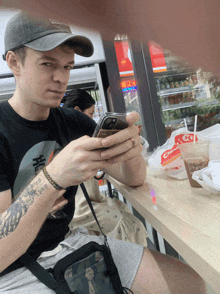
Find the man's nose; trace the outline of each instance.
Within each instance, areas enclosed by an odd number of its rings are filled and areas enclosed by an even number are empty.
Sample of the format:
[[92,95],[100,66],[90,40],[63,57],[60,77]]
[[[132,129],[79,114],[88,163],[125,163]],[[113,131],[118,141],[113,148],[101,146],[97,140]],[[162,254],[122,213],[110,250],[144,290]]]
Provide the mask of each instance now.
[[67,84],[69,79],[69,72],[68,72],[64,69],[59,69],[61,68],[57,69],[56,69],[53,74],[53,78],[54,82],[58,82],[63,84]]

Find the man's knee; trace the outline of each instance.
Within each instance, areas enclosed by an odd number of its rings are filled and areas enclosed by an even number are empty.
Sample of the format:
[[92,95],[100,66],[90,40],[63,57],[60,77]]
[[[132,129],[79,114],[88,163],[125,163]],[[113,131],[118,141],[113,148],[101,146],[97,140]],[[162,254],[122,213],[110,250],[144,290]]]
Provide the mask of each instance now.
[[142,294],[148,293],[159,294],[166,294],[170,293],[183,294],[197,294],[195,293],[201,294],[206,293],[204,281],[201,278],[193,269],[179,260],[170,256],[162,254],[157,251],[153,251],[146,248],[144,251],[140,265],[136,276],[131,289],[135,294],[141,293]]

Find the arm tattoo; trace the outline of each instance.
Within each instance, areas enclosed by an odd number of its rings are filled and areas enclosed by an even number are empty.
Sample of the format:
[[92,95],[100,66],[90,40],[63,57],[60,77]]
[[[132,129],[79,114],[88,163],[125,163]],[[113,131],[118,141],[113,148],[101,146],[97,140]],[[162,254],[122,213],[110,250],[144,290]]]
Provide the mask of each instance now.
[[21,218],[26,214],[29,208],[33,203],[35,197],[39,197],[45,190],[48,187],[47,184],[41,185],[41,179],[39,178],[34,180],[22,191],[20,195],[17,199],[4,213],[0,214],[0,239],[4,238],[5,237],[15,230],[19,223]]

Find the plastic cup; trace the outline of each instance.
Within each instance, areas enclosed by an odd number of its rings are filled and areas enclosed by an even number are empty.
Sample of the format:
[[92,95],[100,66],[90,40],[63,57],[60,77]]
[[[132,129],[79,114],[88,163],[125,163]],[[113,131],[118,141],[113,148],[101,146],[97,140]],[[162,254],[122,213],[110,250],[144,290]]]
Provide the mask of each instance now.
[[209,141],[205,140],[201,140],[195,142],[182,144],[178,146],[181,152],[181,155],[183,159],[187,173],[188,177],[191,187],[199,188],[202,187],[198,182],[192,179],[192,175],[194,171],[200,170],[208,166],[209,160]]
[[210,160],[216,160],[220,159],[220,139],[218,138],[214,138],[213,140],[213,137],[210,141],[210,145],[209,149],[210,153]]

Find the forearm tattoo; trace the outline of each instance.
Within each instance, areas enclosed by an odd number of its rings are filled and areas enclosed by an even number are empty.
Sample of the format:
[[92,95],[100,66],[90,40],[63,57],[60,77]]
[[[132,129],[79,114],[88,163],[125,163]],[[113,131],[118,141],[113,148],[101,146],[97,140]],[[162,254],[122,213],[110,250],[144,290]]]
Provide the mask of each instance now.
[[21,219],[27,212],[29,208],[33,203],[35,198],[40,196],[47,188],[47,184],[41,184],[41,180],[42,179],[38,178],[32,181],[21,193],[17,199],[4,213],[0,214],[0,239],[4,238],[5,237],[15,230],[19,223]]

